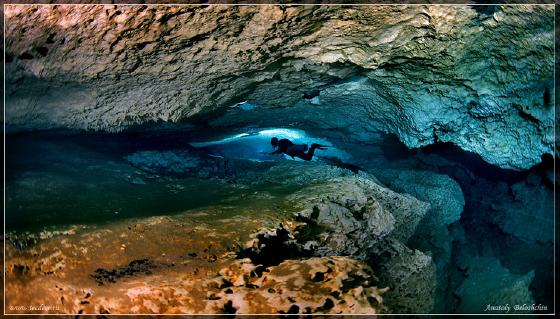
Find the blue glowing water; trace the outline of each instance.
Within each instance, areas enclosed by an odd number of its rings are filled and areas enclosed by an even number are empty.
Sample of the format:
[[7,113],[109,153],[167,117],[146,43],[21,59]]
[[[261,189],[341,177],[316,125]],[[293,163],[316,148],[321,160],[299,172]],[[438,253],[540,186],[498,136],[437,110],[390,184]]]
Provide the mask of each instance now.
[[189,143],[194,147],[203,148],[213,155],[228,158],[239,158],[260,161],[270,161],[277,160],[282,157],[291,160],[302,161],[298,158],[293,158],[285,154],[279,155],[278,154],[272,155],[267,154],[274,150],[269,140],[273,137],[280,139],[286,138],[297,144],[310,144],[315,143],[330,146],[325,150],[316,150],[313,161],[322,158],[335,158],[344,162],[349,160],[351,156],[346,152],[336,147],[327,139],[310,136],[303,130],[287,128],[268,128],[255,131],[251,131],[234,135],[218,140],[195,142]]

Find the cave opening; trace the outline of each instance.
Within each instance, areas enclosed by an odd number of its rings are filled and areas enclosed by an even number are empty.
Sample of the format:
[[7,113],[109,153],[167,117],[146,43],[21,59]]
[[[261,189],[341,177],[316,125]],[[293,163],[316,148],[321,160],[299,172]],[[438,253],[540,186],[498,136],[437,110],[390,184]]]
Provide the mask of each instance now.
[[204,150],[211,155],[226,158],[230,158],[245,159],[257,161],[271,161],[278,160],[279,156],[284,159],[299,161],[304,159],[290,156],[284,153],[280,154],[270,154],[275,150],[271,144],[271,139],[275,137],[278,139],[286,139],[297,145],[310,145],[314,143],[321,144],[327,148],[316,153],[310,160],[313,161],[324,158],[347,162],[351,155],[335,147],[327,139],[310,136],[304,131],[300,129],[284,128],[267,128],[265,129],[251,129],[246,132],[226,137],[220,140],[189,142],[191,146]]

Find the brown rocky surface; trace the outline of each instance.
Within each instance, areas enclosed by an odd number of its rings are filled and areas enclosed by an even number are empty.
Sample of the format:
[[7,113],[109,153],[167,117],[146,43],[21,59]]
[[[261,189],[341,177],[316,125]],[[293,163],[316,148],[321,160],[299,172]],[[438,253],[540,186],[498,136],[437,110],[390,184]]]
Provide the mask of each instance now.
[[[347,313],[430,312],[433,307],[433,290],[436,285],[434,262],[431,257],[409,248],[404,244],[429,206],[408,195],[401,195],[378,185],[375,178],[365,173],[352,175],[350,171],[317,163],[283,162],[259,175],[263,179],[252,181],[264,189],[254,192],[252,187],[239,185],[247,194],[237,194],[224,204],[195,209],[174,215],[126,219],[97,225],[86,225],[46,230],[36,233],[10,233],[7,238],[6,257],[6,301],[11,313],[30,313],[16,307],[33,301],[34,305],[53,306],[57,308],[36,310],[32,313]],[[315,177],[296,187],[305,174]],[[327,204],[314,215],[312,207]],[[410,298],[411,292],[416,296],[422,290],[423,299]],[[411,223],[412,215],[418,215],[415,222]],[[289,177],[278,172],[289,172]]]
[[[266,267],[254,264],[248,259],[236,259],[237,246],[233,243],[240,241],[259,225],[272,222],[272,218],[266,221],[243,217],[221,219],[209,225],[200,223],[201,218],[215,217],[221,212],[210,211],[173,216],[157,217],[100,227],[85,227],[48,238],[25,250],[18,250],[11,246],[7,246],[7,296],[9,313],[262,313],[375,313],[382,309],[382,294],[385,290],[374,287],[377,280],[370,268],[362,262],[346,257],[331,257],[284,261],[278,265]],[[35,305],[54,306],[49,310],[18,310],[17,305],[28,305],[31,299]],[[319,272],[324,274],[320,279],[316,276]]]

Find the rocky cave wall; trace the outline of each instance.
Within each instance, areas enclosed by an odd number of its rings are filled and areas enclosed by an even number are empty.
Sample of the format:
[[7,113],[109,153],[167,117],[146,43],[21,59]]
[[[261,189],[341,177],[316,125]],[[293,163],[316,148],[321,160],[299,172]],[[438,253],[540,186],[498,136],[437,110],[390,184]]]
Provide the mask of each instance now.
[[[343,136],[348,142],[367,143],[380,132],[394,133],[410,148],[442,141],[454,143],[466,150],[478,153],[487,161],[505,168],[526,169],[541,161],[542,154],[553,154],[553,86],[554,6],[359,6],[133,6],[121,5],[37,6],[8,5],[5,10],[6,28],[6,122],[8,132],[54,128],[112,131],[122,131],[142,124],[160,122],[181,122],[202,114],[213,120],[204,123],[213,126],[279,125],[301,127]],[[244,112],[234,105],[247,100],[257,108]],[[214,119],[225,112],[229,116]]]

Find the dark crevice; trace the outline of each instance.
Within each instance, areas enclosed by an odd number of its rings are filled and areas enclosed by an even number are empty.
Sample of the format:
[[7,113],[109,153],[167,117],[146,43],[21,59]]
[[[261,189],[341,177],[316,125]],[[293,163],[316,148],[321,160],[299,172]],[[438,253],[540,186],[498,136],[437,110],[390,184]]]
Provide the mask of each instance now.
[[287,314],[298,314],[299,312],[299,308],[300,310],[299,306],[295,305],[292,305],[288,310]]
[[37,47],[36,50],[41,56],[45,57],[48,53],[48,48],[44,47]]
[[[316,206],[313,208],[313,212],[310,219],[300,214],[296,216],[296,221],[300,221],[306,224],[297,228],[297,235],[295,239],[298,243],[303,244],[309,241],[315,240],[318,235],[325,232],[327,228],[317,223],[316,219],[319,215],[319,210]],[[306,252],[308,254],[312,252]]]
[[237,309],[233,307],[233,302],[230,300],[228,300],[224,305],[223,311],[227,314],[235,314],[237,311]]
[[164,24],[172,18],[175,17],[179,16],[185,13],[183,12],[176,12],[174,13],[165,14],[157,21],[161,24]]
[[[479,15],[483,15],[487,16],[491,15],[500,10],[500,7],[497,5],[493,5],[480,4],[476,5],[471,5],[471,9],[472,7]],[[497,3],[496,4],[500,3],[500,1],[493,1],[493,3]]]
[[29,52],[25,52],[21,54],[18,57],[18,59],[25,60],[30,60],[34,58],[33,55],[32,56]]
[[319,90],[311,90],[313,91],[304,92],[304,96],[303,94],[304,99],[311,99],[315,97],[319,96],[320,92]]
[[54,42],[54,38],[56,35],[56,33],[53,33],[49,34],[46,40],[44,41],[48,44],[53,44]]
[[549,107],[552,105],[553,95],[551,90],[549,89],[551,88],[546,87],[543,93],[543,105],[547,107]]
[[528,175],[528,171],[517,171],[509,169],[505,169],[487,162],[478,154],[464,150],[450,142],[440,142],[415,149],[409,149],[399,140],[397,136],[393,134],[389,134],[384,138],[382,146],[385,156],[390,160],[399,160],[433,154],[444,158],[454,163],[460,164],[476,175],[495,181],[503,181],[509,183],[514,183],[523,179]]
[[144,49],[149,42],[142,42],[135,45],[135,46],[137,50],[140,50]]
[[310,254],[301,250],[301,249],[292,238],[290,234],[284,227],[281,226],[273,232],[260,233],[256,235],[257,247],[251,247],[246,249],[242,249],[238,254],[238,258],[249,258],[255,264],[262,264],[264,267],[275,266],[288,259],[294,259],[309,256]]
[[141,273],[147,275],[152,274],[152,270],[158,266],[152,261],[148,259],[140,259],[138,260],[134,260],[126,266],[121,267],[110,270],[107,270],[102,268],[98,268],[91,276],[99,285],[103,285],[109,283],[114,283],[118,280],[124,277],[130,277],[136,274]]
[[325,278],[325,273],[323,272],[316,272],[311,278],[312,281],[319,282],[323,281]]
[[325,312],[333,308],[334,307],[334,303],[331,298],[327,298],[322,306],[317,308],[316,310],[318,311]]
[[524,119],[531,122],[538,124],[540,123],[540,120],[535,117],[529,113],[520,108],[519,107],[518,112],[519,116]]

